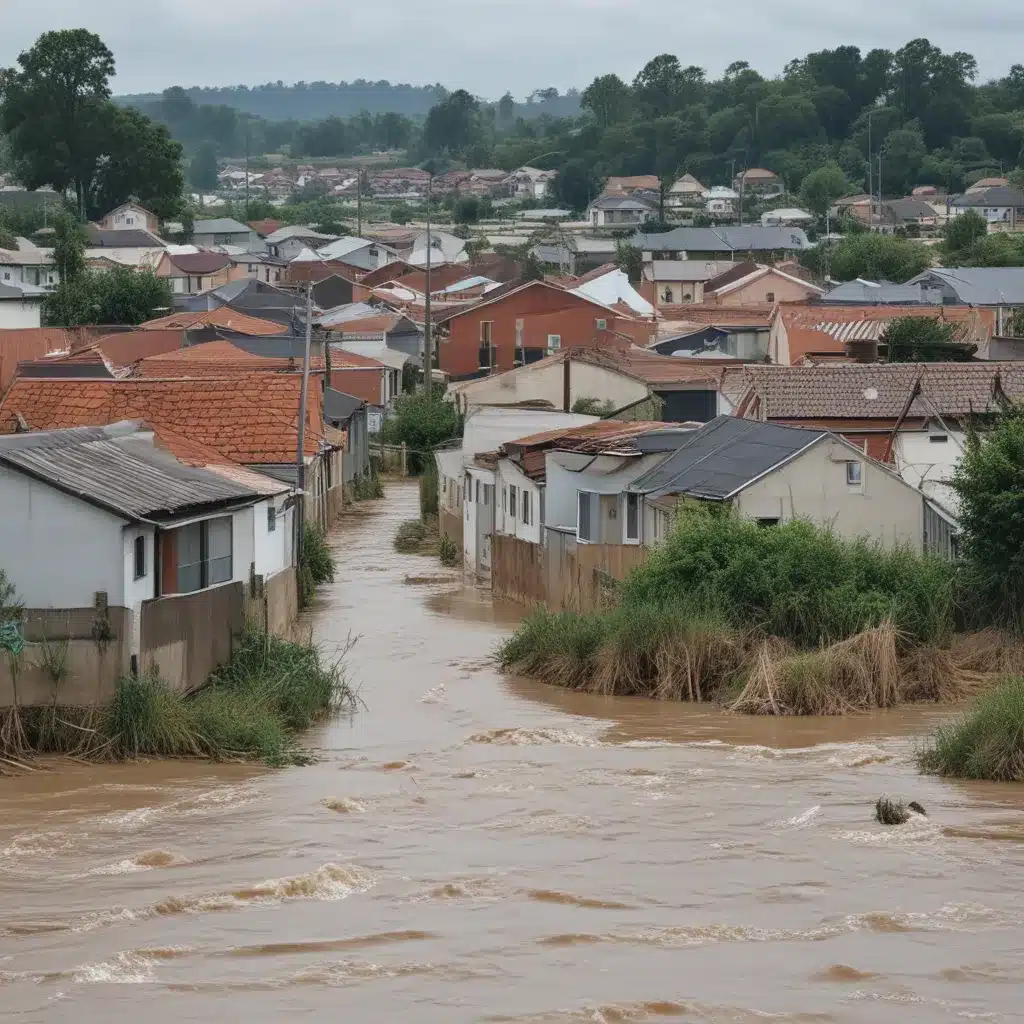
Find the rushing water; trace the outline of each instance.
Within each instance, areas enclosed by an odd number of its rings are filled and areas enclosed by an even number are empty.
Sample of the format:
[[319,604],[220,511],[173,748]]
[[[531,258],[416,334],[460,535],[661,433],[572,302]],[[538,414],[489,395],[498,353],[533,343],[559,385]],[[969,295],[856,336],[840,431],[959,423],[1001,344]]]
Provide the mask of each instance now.
[[[923,1021],[1024,1019],[1024,792],[1020,787],[952,784],[917,777],[910,757],[937,714],[919,711],[839,720],[750,720],[697,707],[585,696],[500,677],[489,660],[495,643],[519,617],[426,560],[395,555],[390,543],[399,520],[416,514],[416,488],[394,484],[386,501],[345,522],[333,539],[342,568],[309,619],[317,638],[335,651],[358,634],[348,665],[368,708],[311,736],[323,759],[315,766],[278,772],[184,763],[92,767],[67,761],[24,777],[0,777],[0,1018],[29,1021],[401,1021]],[[890,830],[872,822],[873,802],[882,793],[921,801],[930,816]]]

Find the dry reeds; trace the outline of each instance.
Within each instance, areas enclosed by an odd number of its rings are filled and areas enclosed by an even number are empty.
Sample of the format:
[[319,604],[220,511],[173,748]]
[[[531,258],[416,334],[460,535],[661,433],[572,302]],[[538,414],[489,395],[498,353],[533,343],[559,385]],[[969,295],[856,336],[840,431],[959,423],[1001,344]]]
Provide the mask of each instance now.
[[732,710],[753,714],[796,715],[836,715],[857,711],[894,706],[900,699],[900,665],[897,651],[900,635],[890,621],[817,651],[793,653],[775,638],[762,641],[752,659],[743,690],[731,706]]
[[910,811],[902,801],[896,801],[884,796],[876,801],[875,814],[876,820],[883,825],[903,825],[910,819]]

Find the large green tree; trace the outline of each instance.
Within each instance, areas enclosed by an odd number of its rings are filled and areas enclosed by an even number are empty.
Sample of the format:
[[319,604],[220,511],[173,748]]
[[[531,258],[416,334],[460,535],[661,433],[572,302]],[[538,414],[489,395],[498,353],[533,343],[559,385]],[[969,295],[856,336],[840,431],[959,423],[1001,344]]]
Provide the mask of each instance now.
[[806,206],[814,213],[823,216],[837,200],[849,192],[850,186],[844,173],[837,163],[832,162],[822,166],[804,177],[801,186],[801,197]]
[[80,215],[97,216],[132,197],[143,202],[161,216],[170,216],[179,210],[182,182],[180,167],[181,148],[165,128],[136,111],[118,107],[111,102],[109,82],[115,68],[113,55],[99,37],[83,29],[45,32],[30,49],[19,56],[17,66],[0,72],[0,133],[7,134],[11,158],[20,181],[32,190],[48,184],[61,192],[73,191]]
[[202,143],[191,162],[189,172],[189,183],[201,191],[211,191],[217,187],[219,167],[215,148],[212,143]]
[[866,232],[848,235],[835,244],[821,245],[802,254],[801,261],[821,275],[827,268],[829,275],[840,282],[860,278],[871,280],[885,280],[902,283],[921,273],[932,264],[932,254],[927,247],[919,243],[884,234]]
[[47,326],[70,327],[97,325],[137,325],[168,309],[173,301],[168,279],[156,277],[151,271],[141,271],[129,268],[114,268],[106,271],[87,270],[71,281],[63,282],[44,300],[43,317]]

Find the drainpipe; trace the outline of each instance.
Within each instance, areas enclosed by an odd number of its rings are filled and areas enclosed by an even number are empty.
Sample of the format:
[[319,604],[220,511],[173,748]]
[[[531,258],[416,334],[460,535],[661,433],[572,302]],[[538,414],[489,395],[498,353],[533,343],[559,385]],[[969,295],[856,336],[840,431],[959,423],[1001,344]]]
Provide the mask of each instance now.
[[563,363],[563,408],[566,413],[571,412],[572,403],[571,398],[571,351],[566,351]]

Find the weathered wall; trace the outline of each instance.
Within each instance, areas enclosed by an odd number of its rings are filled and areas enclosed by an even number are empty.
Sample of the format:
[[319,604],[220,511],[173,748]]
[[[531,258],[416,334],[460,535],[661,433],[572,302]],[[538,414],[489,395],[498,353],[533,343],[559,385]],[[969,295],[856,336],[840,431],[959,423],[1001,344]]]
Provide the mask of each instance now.
[[298,615],[298,600],[297,575],[294,568],[289,568],[265,580],[259,576],[246,590],[244,618],[247,625],[281,637],[291,638]]
[[144,603],[142,608],[140,672],[156,671],[174,690],[187,691],[197,688],[206,680],[212,670],[229,659],[234,639],[242,631],[244,619],[244,586],[240,583],[231,583],[194,594],[165,597]]
[[572,535],[547,529],[545,547],[509,537],[495,536],[492,540],[492,588],[495,595],[510,598],[530,605],[545,604],[552,610],[592,611],[606,604],[612,595],[611,581],[621,581],[636,566],[647,560],[648,550],[634,545],[599,544],[579,545]]
[[463,520],[461,515],[441,508],[439,514],[439,527],[441,536],[446,536],[454,542],[461,556],[463,549]]
[[[131,609],[117,607],[106,609],[106,618],[94,608],[60,609],[28,609],[25,613],[25,649],[19,660],[17,687],[18,703],[25,706],[49,703],[54,700],[54,683],[52,673],[46,667],[43,640],[47,641],[52,655],[60,657],[63,642],[67,640],[67,653],[64,662],[66,673],[57,690],[58,703],[73,705],[90,705],[104,702],[112,696],[118,680],[128,671],[131,640]],[[0,707],[14,704],[14,686],[8,657],[0,657]],[[96,625],[99,620],[108,623],[101,628]]]

